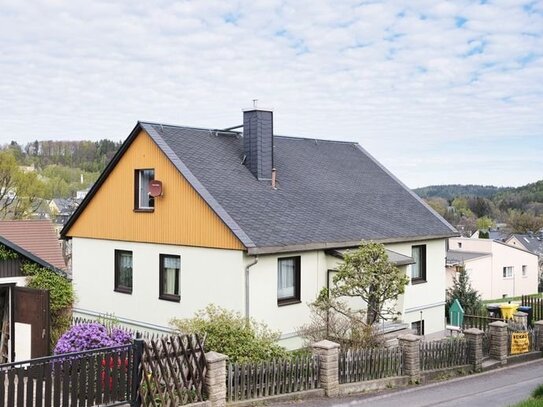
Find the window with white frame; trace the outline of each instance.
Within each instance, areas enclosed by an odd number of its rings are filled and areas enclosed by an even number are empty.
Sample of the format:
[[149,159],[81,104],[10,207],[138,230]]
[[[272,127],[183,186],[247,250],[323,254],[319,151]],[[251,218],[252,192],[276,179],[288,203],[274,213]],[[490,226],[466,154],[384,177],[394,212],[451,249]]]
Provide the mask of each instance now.
[[150,211],[154,209],[154,198],[150,194],[150,184],[154,179],[154,169],[139,169],[135,171],[135,210]]
[[513,266],[507,266],[503,267],[503,278],[509,278],[513,277]]

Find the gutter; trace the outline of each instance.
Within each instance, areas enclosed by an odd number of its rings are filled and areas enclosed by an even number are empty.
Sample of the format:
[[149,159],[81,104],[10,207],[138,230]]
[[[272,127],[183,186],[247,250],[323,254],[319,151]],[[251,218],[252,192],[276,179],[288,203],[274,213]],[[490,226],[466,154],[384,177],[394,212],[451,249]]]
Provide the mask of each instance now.
[[258,263],[258,255],[255,255],[253,261],[245,267],[245,315],[246,323],[248,326],[250,319],[250,285],[249,270],[250,268]]

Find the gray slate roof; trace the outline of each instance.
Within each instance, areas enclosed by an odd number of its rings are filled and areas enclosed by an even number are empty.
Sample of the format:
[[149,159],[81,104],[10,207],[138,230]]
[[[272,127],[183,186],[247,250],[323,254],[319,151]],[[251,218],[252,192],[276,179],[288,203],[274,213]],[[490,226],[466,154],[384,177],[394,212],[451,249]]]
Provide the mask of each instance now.
[[356,143],[274,136],[274,165],[277,170],[278,189],[272,189],[269,181],[258,181],[242,163],[243,153],[242,135],[238,133],[147,123],[140,123],[182,173],[247,247],[253,247],[252,252],[258,252],[258,248],[276,251],[289,248],[338,247],[355,245],[362,240],[391,241],[413,240],[457,235],[457,231],[432,210],[377,162]]
[[543,256],[543,235],[517,234],[513,234],[522,244],[527,250],[531,252],[540,256]]

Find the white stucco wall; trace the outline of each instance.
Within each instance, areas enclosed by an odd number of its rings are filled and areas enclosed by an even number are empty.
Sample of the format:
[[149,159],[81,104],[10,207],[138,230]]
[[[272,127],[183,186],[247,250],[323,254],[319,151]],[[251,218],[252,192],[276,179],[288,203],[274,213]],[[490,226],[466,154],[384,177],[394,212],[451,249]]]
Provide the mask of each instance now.
[[[76,308],[102,313],[114,313],[116,317],[166,326],[173,317],[192,317],[195,311],[205,307],[211,302],[226,308],[242,312],[244,305],[243,255],[241,251],[213,249],[92,239],[73,238],[73,282],[77,298]],[[180,302],[173,302],[159,299],[159,254],[179,255],[181,259],[180,282]],[[133,251],[133,294],[114,292],[114,252],[116,249]]]
[[[116,317],[165,327],[173,317],[190,317],[198,310],[211,303],[236,311],[245,313],[245,267],[254,260],[254,256],[249,256],[240,251],[114,241],[94,239],[73,238],[73,280],[77,298],[76,308],[94,313],[114,313]],[[299,347],[302,343],[296,336],[297,328],[309,321],[310,313],[308,304],[315,299],[322,287],[326,287],[329,269],[335,268],[339,260],[321,250],[277,255],[259,255],[257,264],[250,268],[250,316],[258,321],[263,321],[272,329],[282,332],[282,344],[291,348]],[[427,283],[407,286],[405,295],[400,298],[398,309],[404,313],[403,320],[408,323],[419,320],[422,310],[426,334],[444,331],[445,271],[445,240],[386,245],[389,249],[411,257],[411,246],[419,244],[427,244]],[[278,306],[277,301],[277,258],[301,255],[301,303]],[[180,289],[181,301],[177,303],[159,299],[159,254],[172,254],[181,256]],[[114,250],[129,250],[133,252],[133,294],[114,292]],[[410,266],[404,267],[406,274],[410,275]]]
[[[435,240],[405,243],[393,244],[385,246],[391,250],[407,256],[412,256],[412,246],[426,244],[427,265],[426,276],[426,282],[415,284],[409,283],[404,294],[399,302],[399,309],[403,315],[403,322],[410,323],[423,319],[425,326],[425,335],[441,333],[445,328],[445,313],[444,309],[446,285],[445,267],[446,249],[446,242],[443,240]],[[409,277],[411,276],[411,269],[409,265],[405,270]]]
[[[538,283],[538,259],[536,255],[502,243],[487,239],[459,238],[454,238],[450,240],[450,250],[487,253],[491,256],[465,261],[465,267],[469,270],[469,274],[472,285],[481,295],[484,300],[501,298],[503,296],[517,296],[537,293]],[[513,266],[513,277],[503,278],[503,267]],[[526,276],[522,276],[522,265],[527,267]],[[462,243],[462,247],[458,247],[458,243]]]

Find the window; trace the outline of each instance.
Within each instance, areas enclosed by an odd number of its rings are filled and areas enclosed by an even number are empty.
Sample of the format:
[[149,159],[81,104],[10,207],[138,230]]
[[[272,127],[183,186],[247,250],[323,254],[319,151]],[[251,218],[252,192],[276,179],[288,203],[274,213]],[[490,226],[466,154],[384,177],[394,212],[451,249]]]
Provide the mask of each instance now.
[[522,277],[527,277],[527,265],[522,265]]
[[411,265],[411,275],[412,283],[426,282],[426,245],[420,245],[416,246],[412,246],[412,258],[414,259],[415,263]]
[[161,254],[160,256],[159,297],[161,299],[180,302],[179,288],[180,270],[180,256]]
[[152,211],[154,207],[154,199],[149,193],[149,189],[150,183],[154,178],[154,169],[140,169],[135,171],[135,204],[134,206],[136,210]]
[[411,323],[411,328],[414,332],[416,335],[420,335],[420,336],[424,335],[424,320],[420,320]]
[[281,258],[278,259],[277,293],[278,305],[285,305],[300,302],[300,256],[295,257]]
[[132,280],[133,272],[133,256],[131,251],[115,250],[115,285],[114,290],[118,292],[127,293],[132,293],[133,279]]
[[458,248],[462,248],[462,242],[457,242],[458,244]]
[[503,267],[503,278],[509,278],[513,277],[513,266],[506,266],[508,267]]

